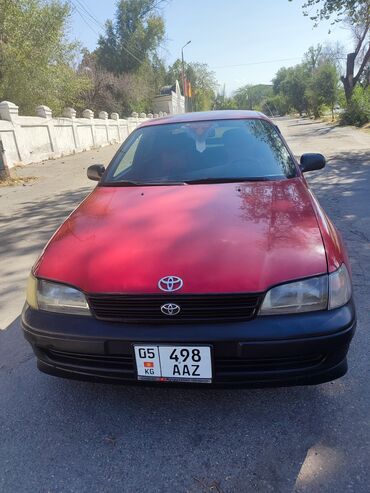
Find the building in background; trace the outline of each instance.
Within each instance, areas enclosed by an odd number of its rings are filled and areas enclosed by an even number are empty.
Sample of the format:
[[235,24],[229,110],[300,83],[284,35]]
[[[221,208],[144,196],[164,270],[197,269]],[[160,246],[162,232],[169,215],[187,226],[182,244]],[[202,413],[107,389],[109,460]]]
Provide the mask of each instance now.
[[159,113],[161,112],[169,114],[174,114],[185,113],[185,97],[181,93],[179,83],[176,79],[176,83],[172,86],[165,86],[161,88],[159,95],[154,98],[153,103],[153,113]]

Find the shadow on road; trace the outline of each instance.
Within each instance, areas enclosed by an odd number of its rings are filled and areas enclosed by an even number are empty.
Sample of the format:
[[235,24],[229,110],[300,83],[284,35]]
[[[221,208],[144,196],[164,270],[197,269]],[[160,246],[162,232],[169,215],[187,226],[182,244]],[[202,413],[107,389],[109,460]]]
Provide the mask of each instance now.
[[13,372],[18,366],[31,359],[33,359],[33,352],[30,346],[23,337],[20,324],[20,315],[6,328],[8,330],[0,331],[0,370],[2,371]]
[[0,247],[0,258],[11,251],[12,257],[25,254],[37,254],[48,240],[58,226],[62,223],[65,218],[92,189],[88,187],[84,187],[73,191],[59,194],[54,197],[42,202],[19,202],[19,210],[15,216],[8,217],[0,215],[1,238]]
[[17,314],[19,314],[22,306],[27,276],[33,264],[52,235],[65,218],[91,190],[88,186],[72,191],[59,194],[47,200],[40,202],[20,202],[18,211],[13,215],[0,214],[0,277],[3,281],[0,285],[0,298],[1,302],[0,315],[0,330],[4,329]]
[[291,127],[299,126],[316,125],[322,125],[322,122],[320,121],[308,120],[302,120],[298,118],[294,119],[292,119],[290,120],[297,122],[295,123],[290,123],[286,126]]
[[311,129],[312,135],[312,137],[319,136],[324,136],[330,133],[336,128],[337,128],[337,125],[333,125],[329,126],[330,125],[326,125],[323,127],[319,128]]
[[368,152],[362,152],[340,153],[328,160],[328,164],[324,170],[307,175],[309,182],[321,204],[340,232],[344,239],[348,249],[352,264],[354,284],[358,289],[370,285],[368,271],[368,266],[370,262],[370,204],[369,200],[370,194],[370,158]]

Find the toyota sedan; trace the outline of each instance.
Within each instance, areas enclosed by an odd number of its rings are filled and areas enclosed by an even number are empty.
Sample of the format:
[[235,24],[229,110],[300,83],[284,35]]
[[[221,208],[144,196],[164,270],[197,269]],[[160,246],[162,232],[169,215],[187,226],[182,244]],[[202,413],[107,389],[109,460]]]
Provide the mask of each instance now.
[[59,228],[45,248],[30,274],[22,322],[25,337],[32,345],[40,370],[58,376],[101,381],[158,385],[262,386],[316,384],[341,377],[347,370],[346,354],[356,325],[349,261],[341,237],[308,186],[303,173],[323,168],[326,162],[322,154],[303,154],[298,163],[274,123],[261,113],[242,111],[222,111],[179,115],[146,121],[132,133],[122,145],[107,168],[102,165],[89,166],[88,177],[98,182],[96,187]]

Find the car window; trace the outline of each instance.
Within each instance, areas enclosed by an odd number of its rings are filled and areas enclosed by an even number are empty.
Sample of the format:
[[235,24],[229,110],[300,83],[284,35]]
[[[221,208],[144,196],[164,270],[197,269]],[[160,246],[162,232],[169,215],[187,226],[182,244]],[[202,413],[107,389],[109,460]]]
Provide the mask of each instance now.
[[148,126],[135,130],[123,145],[108,168],[104,183],[116,183],[127,181],[137,182],[138,184],[206,181],[228,181],[246,179],[281,179],[295,176],[295,165],[285,145],[275,127],[268,122],[260,119],[250,119],[246,120],[224,120],[166,124]]
[[117,177],[118,176],[124,171],[132,165],[138,145],[141,139],[142,135],[143,134],[139,133],[135,135],[134,134],[134,139],[132,143],[127,150],[122,156],[118,164],[118,165],[114,171],[113,177]]

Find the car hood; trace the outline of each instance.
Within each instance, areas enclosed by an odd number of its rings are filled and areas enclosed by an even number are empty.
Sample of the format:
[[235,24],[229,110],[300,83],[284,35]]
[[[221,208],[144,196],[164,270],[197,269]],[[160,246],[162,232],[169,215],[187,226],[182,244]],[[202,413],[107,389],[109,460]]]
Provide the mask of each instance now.
[[261,292],[274,285],[287,281],[327,272],[325,251],[308,190],[302,178],[277,181],[168,186],[126,187],[97,187],[63,224],[46,247],[34,270],[38,277],[70,284],[90,293],[159,293],[158,280],[167,275],[179,276],[184,282],[180,293],[210,293]]

